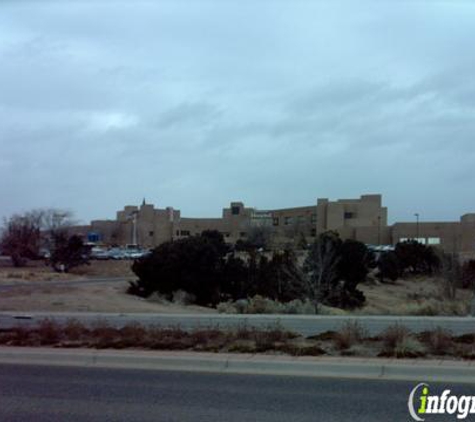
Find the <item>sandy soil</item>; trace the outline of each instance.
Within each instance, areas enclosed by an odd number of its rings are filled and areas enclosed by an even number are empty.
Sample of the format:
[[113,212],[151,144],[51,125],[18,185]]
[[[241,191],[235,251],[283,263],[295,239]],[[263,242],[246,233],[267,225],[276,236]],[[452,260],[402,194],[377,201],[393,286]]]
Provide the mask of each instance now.
[[68,273],[59,273],[46,266],[43,261],[30,261],[26,267],[18,268],[11,266],[10,261],[5,259],[0,259],[0,284],[13,284],[17,282],[58,281],[78,280],[82,279],[100,277],[122,277],[133,280],[135,277],[131,269],[132,262],[127,260],[121,261],[91,261],[90,265],[84,265],[74,268]]
[[125,293],[128,283],[124,281],[110,283],[97,283],[84,285],[44,287],[16,287],[0,292],[0,311],[18,311],[22,312],[45,311],[69,312],[83,311],[87,312],[134,313],[193,313],[204,312],[211,313],[217,311],[197,306],[184,306],[169,304],[156,303],[129,295]]
[[45,311],[70,312],[81,311],[93,312],[168,313],[177,313],[216,312],[214,310],[196,306],[185,306],[170,304],[157,303],[132,296],[125,293],[128,286],[127,280],[134,280],[135,276],[131,270],[132,261],[91,261],[91,265],[86,265],[75,268],[68,274],[54,272],[41,261],[30,261],[27,267],[21,268],[12,267],[9,260],[1,259],[0,264],[0,284],[40,283],[44,281],[73,281],[101,277],[124,277],[123,281],[104,283],[97,283],[80,285],[44,286],[19,286],[0,291],[0,311],[18,311],[22,312]]

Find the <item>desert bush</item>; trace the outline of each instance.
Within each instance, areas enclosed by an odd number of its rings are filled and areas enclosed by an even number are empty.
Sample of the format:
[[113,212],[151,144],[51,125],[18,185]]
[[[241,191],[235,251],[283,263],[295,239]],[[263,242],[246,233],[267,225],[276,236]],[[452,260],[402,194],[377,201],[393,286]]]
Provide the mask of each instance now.
[[384,349],[389,350],[394,350],[397,346],[401,342],[411,335],[410,330],[406,327],[399,324],[395,324],[385,329],[381,335],[382,340]]
[[219,313],[232,314],[236,314],[238,313],[237,309],[235,305],[232,301],[228,301],[226,302],[220,302],[216,307],[216,308]]
[[437,327],[436,329],[430,332],[427,339],[430,350],[430,352],[436,355],[443,355],[450,354],[453,348],[454,343],[452,338],[452,334],[450,331]]
[[218,303],[221,295],[221,286],[223,275],[224,259],[227,249],[222,236],[219,232],[205,231],[201,235],[163,243],[153,250],[151,254],[134,261],[132,269],[140,280],[130,285],[128,292],[146,297],[157,291],[162,294],[170,296],[177,290],[183,290],[195,296],[197,305],[214,305]]
[[194,295],[187,292],[183,290],[178,290],[172,293],[172,302],[177,305],[188,305],[193,303],[196,301],[196,297]]
[[411,358],[422,357],[426,355],[426,352],[422,344],[415,338],[410,336],[404,338],[399,342],[398,342],[392,352],[394,357],[399,358]]
[[240,340],[249,340],[253,339],[253,331],[246,325],[248,324],[242,323],[244,324],[239,324],[233,332],[234,336],[235,339]]
[[341,241],[337,232],[327,232],[320,235],[311,246],[304,264],[304,270],[307,275],[307,294],[314,304],[316,310],[320,303],[331,306],[351,309],[362,306],[366,300],[363,293],[357,289],[357,285],[365,280],[368,273],[371,260],[371,253],[363,243],[352,240]]
[[62,329],[60,325],[54,321],[47,319],[43,319],[39,324],[37,329],[37,333],[39,338],[40,343],[43,345],[49,345],[57,343],[61,339]]
[[234,302],[230,301],[226,302],[222,302],[217,305],[217,312],[229,314],[314,314],[315,310],[314,305],[307,299],[304,300],[296,299],[286,303],[282,303],[257,295],[250,299],[241,299]]
[[120,329],[117,333],[124,347],[136,346],[137,347],[142,345],[147,342],[148,332],[146,328],[140,324],[131,322],[133,323],[129,323]]
[[394,282],[401,274],[401,270],[399,261],[397,255],[394,251],[389,251],[381,254],[377,262],[378,271],[377,275],[381,283],[386,279],[388,279]]
[[249,300],[248,304],[247,313],[252,314],[277,314],[282,312],[283,307],[279,302],[257,295]]
[[110,326],[107,322],[102,320],[99,320],[94,322],[90,331],[90,345],[94,347],[101,348],[113,348],[118,341],[120,333],[118,329]]
[[350,321],[345,323],[339,331],[335,333],[333,338],[335,345],[338,350],[342,350],[347,349],[356,344],[359,343],[368,337],[368,333],[366,329],[357,321]]
[[426,352],[422,344],[418,341],[407,327],[399,324],[394,325],[389,327],[382,333],[381,337],[383,344],[383,349],[380,354],[380,356],[393,356],[399,358],[407,357],[408,358],[424,356]]
[[424,245],[415,240],[408,240],[410,241],[400,242],[396,244],[395,250],[401,273],[405,271],[414,274],[422,274],[431,275],[441,267],[441,260],[433,247]]
[[86,246],[81,238],[77,235],[69,236],[64,231],[59,231],[53,234],[53,242],[51,256],[49,260],[50,264],[55,271],[62,272],[67,272],[71,269],[80,265],[89,264],[89,247]]
[[83,337],[88,333],[88,329],[80,322],[76,319],[69,319],[66,323],[63,329],[64,334],[67,340],[74,341],[80,340]]
[[30,345],[31,341],[31,334],[32,334],[31,330],[21,326],[16,326],[8,330],[5,330],[0,336],[0,343],[3,344],[15,346],[26,346]]
[[298,299],[294,300],[283,304],[283,309],[285,314],[315,314],[315,308],[309,299],[302,300]]

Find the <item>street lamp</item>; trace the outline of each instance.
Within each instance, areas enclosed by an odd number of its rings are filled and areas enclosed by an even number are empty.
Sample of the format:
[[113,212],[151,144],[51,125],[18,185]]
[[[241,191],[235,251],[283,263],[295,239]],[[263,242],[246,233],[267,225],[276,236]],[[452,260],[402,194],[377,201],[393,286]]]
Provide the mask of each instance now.
[[419,242],[419,213],[416,213],[414,214],[416,218],[416,241]]
[[134,246],[137,245],[137,217],[138,211],[136,210],[134,211],[133,211],[128,215],[128,219],[133,221],[132,222],[133,229],[132,232],[132,243]]

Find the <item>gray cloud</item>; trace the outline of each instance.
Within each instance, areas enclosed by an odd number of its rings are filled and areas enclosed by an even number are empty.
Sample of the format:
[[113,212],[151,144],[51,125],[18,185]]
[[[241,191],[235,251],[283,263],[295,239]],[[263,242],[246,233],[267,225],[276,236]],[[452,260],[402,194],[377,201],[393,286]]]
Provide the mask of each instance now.
[[70,207],[82,220],[110,217],[126,203],[138,203],[143,196],[159,205],[172,205],[182,209],[183,215],[219,215],[221,207],[236,198],[261,208],[313,204],[317,197],[351,197],[367,192],[383,192],[392,220],[411,219],[416,210],[426,219],[454,219],[475,208],[469,194],[474,181],[475,87],[473,50],[475,7],[468,2],[311,2],[158,1],[128,2],[105,0],[98,2],[1,2],[0,13],[0,172],[1,216],[38,206]]

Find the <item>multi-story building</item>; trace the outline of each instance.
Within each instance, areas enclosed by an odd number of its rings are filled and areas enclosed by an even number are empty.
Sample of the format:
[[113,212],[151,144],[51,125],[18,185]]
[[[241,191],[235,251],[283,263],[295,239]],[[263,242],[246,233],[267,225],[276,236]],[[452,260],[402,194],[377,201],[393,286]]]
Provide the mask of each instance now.
[[309,242],[318,235],[329,230],[337,231],[342,239],[353,239],[374,245],[390,245],[406,239],[417,239],[422,243],[439,246],[447,251],[475,253],[475,213],[462,216],[459,222],[407,222],[388,225],[388,209],[382,206],[382,198],[380,194],[364,195],[357,199],[342,199],[333,201],[323,198],[317,200],[316,204],[300,207],[269,210],[259,210],[245,206],[242,202],[232,202],[228,208],[224,208],[220,218],[198,218],[182,217],[181,212],[170,207],[159,209],[143,201],[141,206],[127,206],[117,213],[116,220],[93,220],[90,226],[82,227],[81,232],[87,231],[89,237],[100,240],[103,244],[138,244],[149,249],[166,241],[199,234],[205,230],[216,230],[222,233],[227,243],[234,243],[240,239],[245,240],[256,227],[265,227],[271,234],[274,245],[282,245],[298,236]]

